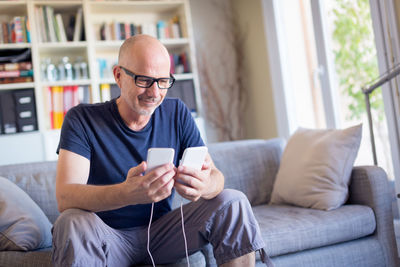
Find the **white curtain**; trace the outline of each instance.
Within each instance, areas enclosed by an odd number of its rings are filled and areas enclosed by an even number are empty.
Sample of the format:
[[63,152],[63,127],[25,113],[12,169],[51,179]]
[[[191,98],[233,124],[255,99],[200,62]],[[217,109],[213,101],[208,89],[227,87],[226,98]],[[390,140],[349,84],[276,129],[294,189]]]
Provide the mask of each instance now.
[[[400,3],[394,3],[399,0],[370,0],[371,12],[378,56],[379,70],[382,75],[400,63],[400,33],[399,29],[400,17]],[[382,91],[388,128],[393,164],[394,172],[396,183],[396,192],[400,193],[400,89],[400,76],[382,86]]]

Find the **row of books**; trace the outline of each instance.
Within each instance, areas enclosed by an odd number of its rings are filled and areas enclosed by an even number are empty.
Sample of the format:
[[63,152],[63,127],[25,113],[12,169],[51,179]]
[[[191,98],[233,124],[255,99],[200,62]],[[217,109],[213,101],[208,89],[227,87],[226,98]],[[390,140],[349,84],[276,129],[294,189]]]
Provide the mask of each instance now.
[[35,107],[34,89],[20,89],[14,90],[0,91],[0,134],[11,134],[19,132],[25,132],[34,131],[38,129],[37,125],[36,106]]
[[19,62],[17,63],[0,63],[0,84],[15,83],[32,82],[33,80],[33,74],[32,63],[30,62]]
[[169,38],[182,38],[181,30],[178,17],[177,16],[172,19],[168,21],[161,20],[155,23],[147,23],[139,24],[119,22],[114,21],[110,23],[103,22],[100,26],[95,33],[98,37],[98,40],[104,40],[108,41],[113,40],[124,40],[136,34],[147,34],[155,37],[160,39]]
[[30,33],[29,21],[27,17],[25,16],[15,16],[12,20],[12,21],[0,23],[0,43],[29,43],[31,42]]
[[72,86],[50,86],[44,88],[45,102],[45,111],[48,116],[48,123],[47,128],[52,129],[60,129],[62,125],[65,116],[69,109],[81,103],[90,103],[90,91],[89,86],[81,86],[76,85]]
[[50,6],[36,6],[35,9],[36,22],[36,26],[38,30],[38,36],[39,42],[60,42],[75,41],[79,41],[84,39],[83,23],[83,19],[82,8],[77,9],[76,15],[72,15],[68,18],[59,13],[55,14],[54,12],[54,8]]
[[181,52],[183,53],[170,53],[171,69],[171,73],[174,74],[189,73],[191,72],[190,65],[188,61],[188,56],[186,52]]

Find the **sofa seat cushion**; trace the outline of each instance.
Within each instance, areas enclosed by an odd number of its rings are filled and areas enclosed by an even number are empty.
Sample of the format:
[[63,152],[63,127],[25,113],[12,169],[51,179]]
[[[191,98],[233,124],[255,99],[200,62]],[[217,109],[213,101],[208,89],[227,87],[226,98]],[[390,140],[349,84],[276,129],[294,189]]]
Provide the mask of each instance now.
[[334,244],[360,238],[371,234],[375,231],[376,225],[375,217],[373,211],[370,207],[359,205],[345,205],[337,209],[329,211],[318,210],[284,205],[262,205],[253,207],[254,213],[259,223],[266,246],[266,252],[271,257]]

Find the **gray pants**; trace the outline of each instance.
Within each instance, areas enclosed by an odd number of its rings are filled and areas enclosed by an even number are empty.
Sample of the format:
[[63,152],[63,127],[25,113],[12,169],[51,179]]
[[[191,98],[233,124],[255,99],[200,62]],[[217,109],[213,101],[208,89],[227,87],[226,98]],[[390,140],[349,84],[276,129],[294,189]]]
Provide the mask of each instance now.
[[[57,266],[129,266],[137,264],[152,264],[147,252],[147,225],[130,229],[114,229],[105,224],[95,213],[76,209],[70,209],[63,212],[56,221],[53,228],[53,263]],[[241,256],[260,249],[264,246],[259,227],[247,198],[243,193],[235,190],[225,189],[216,198],[209,200],[200,199],[196,202],[192,202],[183,206],[186,233],[189,254],[193,254],[207,244],[211,242],[216,260],[219,265]],[[172,263],[186,256],[181,225],[180,209],[175,209],[151,224],[150,250],[156,264]]]

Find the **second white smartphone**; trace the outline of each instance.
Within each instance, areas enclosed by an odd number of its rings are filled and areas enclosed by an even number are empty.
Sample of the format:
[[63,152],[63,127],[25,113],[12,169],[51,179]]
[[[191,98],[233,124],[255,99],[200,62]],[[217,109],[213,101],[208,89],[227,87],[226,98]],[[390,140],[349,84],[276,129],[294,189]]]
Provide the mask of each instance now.
[[150,172],[152,170],[157,167],[161,166],[168,163],[172,163],[174,159],[174,155],[175,151],[173,148],[149,148],[147,154],[147,166],[146,173]]
[[180,164],[182,166],[187,166],[193,168],[200,171],[205,160],[208,150],[206,146],[202,146],[200,147],[192,147],[186,148],[183,154]]

